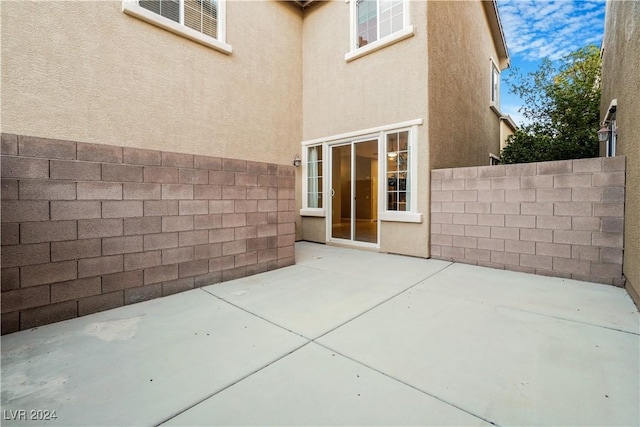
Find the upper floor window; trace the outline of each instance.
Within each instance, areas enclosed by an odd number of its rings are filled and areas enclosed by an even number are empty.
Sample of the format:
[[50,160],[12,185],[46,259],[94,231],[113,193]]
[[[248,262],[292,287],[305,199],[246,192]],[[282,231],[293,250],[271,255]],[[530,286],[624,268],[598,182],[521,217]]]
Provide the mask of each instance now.
[[225,42],[225,0],[123,0],[123,11],[131,15],[192,40],[225,53],[231,53],[231,46]]
[[173,21],[180,23],[180,16],[181,2],[178,0],[151,0],[147,1],[139,0],[139,6],[155,13]]
[[403,0],[359,0],[356,2],[358,26],[357,30],[358,32],[357,47],[362,47],[379,39],[401,30],[404,26],[403,17],[404,4]]
[[500,84],[500,72],[495,63],[491,60],[491,92],[490,105],[495,107],[499,109]]
[[345,59],[349,61],[386,46],[414,35],[414,30],[409,21],[408,0],[351,0],[352,33],[351,51],[345,55]]

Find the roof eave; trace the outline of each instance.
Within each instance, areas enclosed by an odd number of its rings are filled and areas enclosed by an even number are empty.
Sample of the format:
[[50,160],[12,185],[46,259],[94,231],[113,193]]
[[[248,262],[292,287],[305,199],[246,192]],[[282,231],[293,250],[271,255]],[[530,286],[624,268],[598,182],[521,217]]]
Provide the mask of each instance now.
[[291,0],[292,2],[296,4],[302,8],[304,8],[314,1],[316,0]]
[[515,132],[518,128],[518,126],[510,115],[504,115],[500,117],[500,120],[505,123]]
[[510,58],[498,10],[496,0],[483,0],[482,2],[489,22],[491,33],[499,56],[500,68],[505,69],[510,66]]

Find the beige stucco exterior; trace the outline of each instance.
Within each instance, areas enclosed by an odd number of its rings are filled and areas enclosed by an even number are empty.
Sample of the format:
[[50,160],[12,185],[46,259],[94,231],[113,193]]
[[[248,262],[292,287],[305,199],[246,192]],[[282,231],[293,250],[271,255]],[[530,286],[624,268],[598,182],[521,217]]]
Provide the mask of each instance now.
[[[303,135],[305,140],[320,138],[418,119],[427,119],[427,69],[428,63],[426,51],[426,2],[410,2],[410,16],[417,35],[347,63],[344,55],[350,51],[350,4],[337,1],[315,3],[305,9],[303,31]],[[419,181],[418,211],[424,215],[422,223],[400,225],[383,221],[380,230],[380,251],[428,257],[428,173],[424,175]],[[418,170],[428,171],[427,141],[426,126],[418,126],[417,148],[419,152],[418,161]],[[303,224],[309,224],[309,231],[305,231],[305,235],[325,238],[326,222],[305,219]],[[402,229],[405,238],[390,238],[392,229]]]
[[490,24],[486,2],[435,1],[428,4],[429,63],[429,124],[431,169],[489,165],[489,152],[499,156],[500,146],[500,112],[490,107],[491,74],[491,60],[500,68],[506,67],[506,58],[500,56],[498,51],[501,40],[495,40],[489,30]]
[[[228,1],[226,11],[227,28],[226,41],[234,48],[231,56],[219,52],[123,13],[122,1],[79,2],[2,2],[2,132],[60,139],[286,164],[290,164],[299,148],[302,137],[302,10],[291,2],[255,1]],[[298,239],[301,233],[299,216],[296,221]],[[296,181],[296,193],[301,193],[299,175]]]
[[607,1],[607,7],[603,53],[601,113],[601,119],[605,119],[611,100],[617,99],[616,119],[617,123],[617,146],[616,155],[625,155],[627,160],[625,214],[624,259],[623,271],[627,280],[627,288],[638,306],[640,306],[640,226],[640,120],[640,73],[640,1]]
[[[350,3],[339,0],[299,4],[271,0],[226,2],[226,41],[233,49],[229,56],[124,13],[121,0],[86,2],[2,2],[2,129],[5,133],[286,164],[303,151],[300,142],[408,121],[421,120],[415,128],[416,142],[413,160],[417,162],[417,209],[422,218],[418,223],[381,221],[379,251],[429,257],[429,172],[432,168],[487,164],[489,153],[499,154],[500,112],[489,108],[491,59],[502,69],[508,61],[493,1],[445,2],[407,1],[414,35],[351,61],[344,60],[350,49]],[[296,217],[296,237],[316,241],[326,240],[326,218]],[[302,167],[296,170],[296,207],[302,206]]]
[[231,1],[227,3],[227,42],[234,48],[231,55],[223,54],[123,13],[121,1],[2,2],[2,131],[17,134],[262,161],[290,164],[299,147],[302,120],[301,73],[302,66],[301,47],[302,13],[299,7],[289,2],[254,1]]
[[[482,2],[438,2],[410,1],[410,23],[415,28],[413,36],[352,61],[344,60],[350,48],[349,39],[350,4],[338,1],[312,4],[305,9],[303,28],[303,134],[304,140],[312,140],[421,118],[416,145],[418,162],[418,213],[422,214],[422,223],[382,221],[380,227],[380,251],[429,257],[429,169],[438,166],[488,165],[490,152],[499,156],[500,114],[490,108],[491,57],[498,66],[506,66],[506,56],[498,54],[502,38],[494,42],[487,5]],[[303,218],[303,238],[323,242],[326,234],[326,220],[322,218]],[[496,20],[493,29],[500,28]]]
[[[517,127],[511,116],[507,115],[502,117],[501,116],[500,127],[500,153],[505,146],[506,146],[509,136],[514,135]],[[497,153],[495,154],[499,156],[501,154]]]
[[426,17],[427,3],[422,1],[410,1],[411,21],[415,28],[415,36],[350,62],[345,61],[345,54],[349,52],[350,30],[350,4],[342,1],[313,3],[305,9],[303,31],[303,136],[305,140],[313,139],[426,117],[427,107],[427,88]]

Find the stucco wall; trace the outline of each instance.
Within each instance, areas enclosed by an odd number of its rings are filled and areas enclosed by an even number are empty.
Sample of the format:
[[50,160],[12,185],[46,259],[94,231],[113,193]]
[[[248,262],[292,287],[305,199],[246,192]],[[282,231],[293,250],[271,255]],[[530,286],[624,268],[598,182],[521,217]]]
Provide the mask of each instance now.
[[326,223],[325,218],[317,217],[302,217],[302,239],[307,241],[320,243],[324,243],[326,240]]
[[126,146],[270,162],[289,163],[296,153],[301,136],[301,34],[302,18],[300,8],[288,2],[254,1],[230,1],[227,5],[227,41],[233,48],[232,55],[226,55],[122,13],[120,1],[55,1],[51,2],[2,2],[2,131],[10,133]]
[[565,161],[433,170],[432,175],[432,256],[436,258],[497,268],[619,285],[625,283],[622,276],[625,184],[625,157],[570,160]]
[[[410,224],[381,222],[381,251],[403,253],[428,257],[428,192],[429,170],[426,126],[427,112],[427,70],[426,17],[427,1],[410,1],[411,22],[415,28],[414,36],[347,63],[344,58],[350,47],[350,4],[341,1],[313,3],[305,9],[303,31],[303,139],[308,140],[416,119],[423,119],[425,124],[418,127],[419,194],[418,209],[425,216],[422,224]],[[320,229],[315,218],[302,223],[311,227],[302,234],[317,236]],[[404,238],[400,239],[389,237],[397,236],[396,231],[400,231]]]
[[604,120],[610,101],[617,98],[617,109],[616,116],[618,129],[617,154],[626,156],[627,162],[625,219],[626,223],[625,234],[624,273],[627,279],[627,288],[640,308],[640,243],[640,119],[640,60],[640,1],[608,1],[606,18],[602,75],[601,118]]
[[291,2],[261,1],[230,1],[227,5],[227,42],[234,48],[231,55],[224,54],[122,13],[120,1],[54,2],[2,2],[2,83],[2,132],[167,151],[290,164],[295,154],[300,152],[299,142],[302,138],[302,11]]
[[130,148],[118,146],[36,138],[2,133],[2,273],[2,333],[12,332],[228,280],[293,264],[295,232],[294,166],[288,165]]
[[426,117],[427,99],[426,2],[422,1],[410,2],[411,20],[417,35],[350,62],[345,62],[345,54],[349,52],[350,30],[350,4],[340,1],[327,2],[318,2],[307,7],[304,13],[303,40],[303,103],[304,109],[303,138],[307,140],[399,122]]
[[500,65],[496,48],[489,29],[489,25],[482,2],[456,1],[433,1],[428,4],[429,75],[429,125],[431,168],[489,165],[489,152],[499,156],[500,127],[499,116],[490,109],[491,67],[490,57]]

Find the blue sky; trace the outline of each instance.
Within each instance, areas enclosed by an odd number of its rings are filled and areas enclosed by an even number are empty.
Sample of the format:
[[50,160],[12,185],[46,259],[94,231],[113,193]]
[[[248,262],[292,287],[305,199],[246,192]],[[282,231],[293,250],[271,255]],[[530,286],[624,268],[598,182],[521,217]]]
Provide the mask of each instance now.
[[[497,0],[500,15],[511,59],[511,66],[519,68],[523,72],[535,71],[543,58],[547,57],[554,61],[579,48],[593,43],[600,48],[604,31],[605,0]],[[522,116],[518,111],[523,101],[511,94],[503,79],[510,73],[507,69],[502,72],[503,82],[501,90],[501,112],[508,114],[520,125],[524,122]]]

